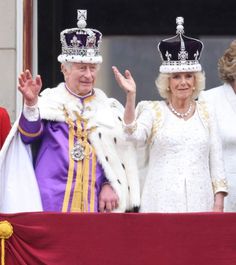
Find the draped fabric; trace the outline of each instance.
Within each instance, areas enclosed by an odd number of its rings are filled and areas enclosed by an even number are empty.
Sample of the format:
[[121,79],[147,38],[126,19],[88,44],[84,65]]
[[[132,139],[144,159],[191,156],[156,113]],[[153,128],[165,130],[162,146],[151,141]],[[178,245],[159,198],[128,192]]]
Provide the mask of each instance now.
[[5,241],[5,265],[39,265],[43,264],[50,265],[140,265],[200,265],[229,265],[236,264],[236,213],[196,213],[174,214],[137,214],[133,213],[119,214],[75,213],[51,213],[35,212],[33,213],[0,214],[0,221],[8,220],[13,227],[13,235]]

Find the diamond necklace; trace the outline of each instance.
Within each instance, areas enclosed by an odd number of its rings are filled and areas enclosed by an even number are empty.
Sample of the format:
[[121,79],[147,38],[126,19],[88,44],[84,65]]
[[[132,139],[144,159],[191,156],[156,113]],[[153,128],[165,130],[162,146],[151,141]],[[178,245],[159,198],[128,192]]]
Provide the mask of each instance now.
[[185,113],[181,113],[176,111],[171,103],[172,102],[169,102],[169,106],[171,111],[176,115],[181,118],[183,118],[189,115],[192,109],[193,103],[192,105],[192,101],[190,104],[188,109]]

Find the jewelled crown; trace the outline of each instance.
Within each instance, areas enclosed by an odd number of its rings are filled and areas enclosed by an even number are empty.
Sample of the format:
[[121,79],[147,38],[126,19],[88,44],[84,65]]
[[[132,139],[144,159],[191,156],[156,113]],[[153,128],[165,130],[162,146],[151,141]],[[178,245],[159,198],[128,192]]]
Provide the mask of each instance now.
[[62,46],[62,53],[58,57],[58,61],[62,63],[63,62],[90,63],[98,64],[102,63],[102,57],[100,54],[99,49],[102,39],[102,33],[95,29],[86,28],[87,10],[77,10],[77,17],[78,21],[77,24],[78,28],[64,29],[60,34],[60,38]]
[[201,64],[199,62],[200,57],[203,47],[203,43],[198,40],[184,35],[184,26],[183,28],[184,21],[183,17],[177,17],[176,20],[177,27],[175,36],[167,39],[162,40],[158,45],[158,50],[160,54],[162,61],[159,71],[162,73],[185,72],[197,72],[202,70]]

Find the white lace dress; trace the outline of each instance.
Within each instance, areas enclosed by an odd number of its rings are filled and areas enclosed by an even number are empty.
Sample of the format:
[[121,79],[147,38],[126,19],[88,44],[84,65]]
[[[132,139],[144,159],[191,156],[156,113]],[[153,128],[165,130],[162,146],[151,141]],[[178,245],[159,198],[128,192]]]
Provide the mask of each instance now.
[[[164,101],[157,103],[145,101],[138,104],[138,117],[132,131],[128,125],[124,131],[129,131],[128,139],[135,141],[140,146],[146,142],[149,149],[149,156],[146,174],[142,184],[141,205],[141,212],[201,212],[212,211],[214,197],[214,193],[221,191],[227,191],[226,181],[224,177],[224,172],[222,158],[221,144],[216,132],[215,127],[208,118],[208,113],[197,104],[197,110],[190,119],[186,121],[175,116],[169,109]],[[140,148],[139,152],[144,152]],[[141,174],[145,174],[143,170]]]

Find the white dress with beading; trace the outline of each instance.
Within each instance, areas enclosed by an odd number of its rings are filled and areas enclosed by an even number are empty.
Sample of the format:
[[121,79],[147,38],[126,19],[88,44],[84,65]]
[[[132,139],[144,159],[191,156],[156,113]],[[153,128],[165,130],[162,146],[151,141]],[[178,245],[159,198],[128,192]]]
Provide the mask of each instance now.
[[[136,129],[126,137],[130,140],[136,141],[139,147],[148,142],[146,146],[149,150],[149,155],[147,169],[145,178],[142,183],[141,206],[140,212],[201,212],[212,211],[215,193],[221,191],[227,191],[222,158],[221,143],[216,131],[215,124],[209,119],[207,111],[197,103],[197,109],[194,114],[190,119],[186,120],[179,118],[171,112],[164,101],[158,102],[143,101],[137,107],[138,116],[136,122]],[[143,153],[144,149],[140,148],[139,151]],[[144,175],[144,171],[141,171]]]

